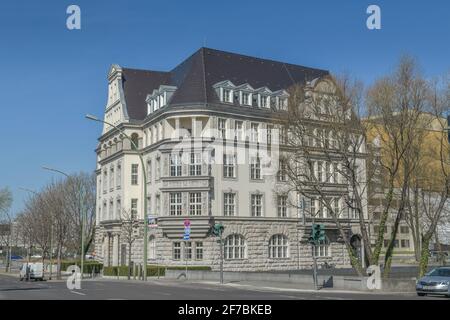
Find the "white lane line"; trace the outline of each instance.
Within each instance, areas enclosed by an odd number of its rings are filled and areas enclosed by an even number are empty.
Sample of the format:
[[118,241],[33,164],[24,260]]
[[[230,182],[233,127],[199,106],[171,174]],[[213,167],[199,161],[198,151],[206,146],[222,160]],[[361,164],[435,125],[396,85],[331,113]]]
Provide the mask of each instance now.
[[85,296],[87,294],[83,293],[74,291],[69,291],[72,293]]

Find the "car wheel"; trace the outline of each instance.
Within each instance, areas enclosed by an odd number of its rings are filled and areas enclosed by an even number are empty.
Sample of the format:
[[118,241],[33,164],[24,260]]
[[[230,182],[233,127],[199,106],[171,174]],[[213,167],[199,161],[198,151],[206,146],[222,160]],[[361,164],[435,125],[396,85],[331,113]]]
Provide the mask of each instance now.
[[418,296],[424,296],[427,294],[423,293],[417,293]]

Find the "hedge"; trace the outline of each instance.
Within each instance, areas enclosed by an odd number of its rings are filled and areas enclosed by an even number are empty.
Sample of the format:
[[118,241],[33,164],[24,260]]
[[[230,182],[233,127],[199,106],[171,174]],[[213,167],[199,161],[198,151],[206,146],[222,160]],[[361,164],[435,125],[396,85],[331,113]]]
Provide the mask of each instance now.
[[[184,270],[187,268],[184,266],[166,266],[148,265],[147,268],[147,276],[151,277],[152,276],[165,276],[165,269],[172,270]],[[128,276],[128,266],[118,266],[114,267],[103,267],[103,276]],[[188,266],[187,270],[203,270],[210,271],[212,267],[206,266]],[[139,269],[139,265],[136,265],[136,276],[138,276]],[[133,267],[131,270],[131,275],[133,278]]]
[[[100,273],[100,272],[103,268],[103,264],[99,262],[95,261],[84,261],[83,264],[83,273],[89,274],[94,273]],[[61,264],[61,269],[62,271],[66,271],[69,266],[74,265],[81,266],[81,262],[79,260],[77,261],[62,261]]]

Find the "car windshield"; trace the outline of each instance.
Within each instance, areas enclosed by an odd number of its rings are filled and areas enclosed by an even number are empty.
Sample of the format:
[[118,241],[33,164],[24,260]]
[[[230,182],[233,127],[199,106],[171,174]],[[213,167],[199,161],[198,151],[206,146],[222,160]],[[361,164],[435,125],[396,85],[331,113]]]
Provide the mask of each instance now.
[[443,277],[450,277],[450,269],[433,269],[428,275],[428,276]]

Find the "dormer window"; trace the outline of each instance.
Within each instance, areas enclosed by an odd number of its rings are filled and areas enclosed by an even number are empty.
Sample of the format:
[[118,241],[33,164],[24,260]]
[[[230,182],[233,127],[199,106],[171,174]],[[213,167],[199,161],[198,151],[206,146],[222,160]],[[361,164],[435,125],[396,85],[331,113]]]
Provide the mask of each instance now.
[[232,94],[231,90],[227,89],[223,89],[223,94],[222,101],[228,103],[232,103]]
[[250,94],[246,92],[242,92],[242,104],[245,105],[250,105]]
[[263,108],[267,108],[268,106],[268,99],[269,97],[264,95],[260,95],[260,97],[259,106]]

